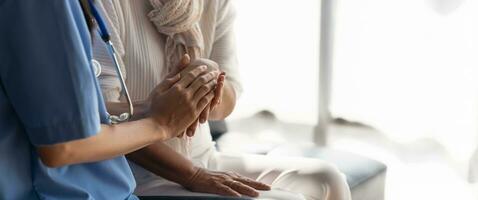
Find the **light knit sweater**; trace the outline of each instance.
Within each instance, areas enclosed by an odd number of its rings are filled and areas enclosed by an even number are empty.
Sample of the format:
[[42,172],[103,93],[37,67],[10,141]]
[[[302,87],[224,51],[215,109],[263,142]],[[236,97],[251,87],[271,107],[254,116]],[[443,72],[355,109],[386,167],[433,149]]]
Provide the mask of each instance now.
[[[119,0],[103,0],[98,2],[100,10],[106,10],[105,17],[109,27],[112,37],[112,41],[120,55],[121,59],[120,63],[128,67],[122,67],[125,72],[126,82],[131,94],[132,100],[143,100],[147,98],[151,90],[163,79],[166,72],[166,67],[164,55],[165,36],[160,34],[146,15],[153,9],[148,0],[123,1]],[[235,40],[233,29],[233,22],[235,15],[233,8],[229,0],[206,0],[204,4],[204,11],[199,23],[204,37],[204,47],[205,57],[214,61],[219,64],[221,70],[225,71],[227,75],[227,81],[231,83],[237,95],[240,95],[242,89],[239,79],[239,74],[237,68],[237,62]],[[97,55],[97,48],[95,48],[95,59],[99,60],[103,67],[104,72],[100,77],[100,81],[107,80],[115,76],[110,59],[108,54]],[[119,89],[119,81],[114,84],[101,84],[106,100],[111,101],[118,101]]]
[[[120,56],[120,63],[125,74],[127,85],[133,101],[146,99],[151,91],[164,77],[167,70],[164,55],[165,36],[160,34],[147,15],[153,9],[148,0],[97,0],[98,7],[104,14],[112,36],[112,41]],[[204,39],[204,57],[215,61],[227,75],[226,79],[233,87],[237,97],[241,94],[242,89],[239,79],[233,23],[235,13],[229,0],[204,0],[203,14],[199,23]],[[100,77],[100,83],[106,101],[119,101],[120,86],[109,55],[96,37],[94,48],[94,58],[102,64],[102,73]],[[209,160],[215,151],[209,129],[208,124],[199,126],[191,142],[191,158],[194,164],[203,167],[208,167]],[[133,171],[137,180],[138,188],[145,187],[152,182],[156,181],[155,185],[159,184],[156,176],[132,164]],[[178,139],[172,139],[165,143],[179,152],[180,146]]]

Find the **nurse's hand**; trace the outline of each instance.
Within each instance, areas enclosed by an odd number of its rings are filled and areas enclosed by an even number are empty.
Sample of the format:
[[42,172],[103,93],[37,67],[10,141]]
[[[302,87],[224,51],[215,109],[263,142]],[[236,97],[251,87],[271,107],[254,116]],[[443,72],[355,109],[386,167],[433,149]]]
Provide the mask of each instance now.
[[[151,104],[150,109],[151,116],[166,133],[165,139],[175,137],[181,134],[188,127],[196,121],[200,114],[210,103],[214,97],[214,91],[213,91],[217,84],[218,71],[208,71],[206,66],[202,65],[203,66],[189,66],[184,69],[178,74],[168,78],[157,86],[150,95],[150,100]],[[189,57],[185,56],[181,62],[181,66],[189,62]]]
[[256,197],[259,195],[258,190],[270,190],[270,186],[265,184],[240,175],[232,172],[222,172],[212,171],[205,169],[201,168],[197,168],[196,172],[187,183],[182,186],[194,192],[207,193],[222,195],[227,196],[234,196],[239,197],[243,195],[254,197]]

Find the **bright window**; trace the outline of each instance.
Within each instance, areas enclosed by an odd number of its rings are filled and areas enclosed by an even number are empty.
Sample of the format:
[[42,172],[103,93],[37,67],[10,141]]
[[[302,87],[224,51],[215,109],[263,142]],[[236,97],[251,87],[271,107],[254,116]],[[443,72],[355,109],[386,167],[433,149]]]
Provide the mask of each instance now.
[[238,117],[247,116],[263,109],[268,109],[277,114],[279,118],[289,121],[313,124],[316,122],[318,109],[318,53],[319,1],[313,0],[269,0],[247,1],[240,0],[234,2],[237,9],[236,32],[238,45],[240,69],[245,90],[232,117]]
[[469,159],[470,153],[475,147],[477,135],[478,107],[478,1],[450,0],[346,0],[340,2],[337,12],[335,58],[332,106],[333,115],[367,123],[379,129],[393,139],[401,141],[409,141],[421,138],[431,138],[442,144],[458,159]]

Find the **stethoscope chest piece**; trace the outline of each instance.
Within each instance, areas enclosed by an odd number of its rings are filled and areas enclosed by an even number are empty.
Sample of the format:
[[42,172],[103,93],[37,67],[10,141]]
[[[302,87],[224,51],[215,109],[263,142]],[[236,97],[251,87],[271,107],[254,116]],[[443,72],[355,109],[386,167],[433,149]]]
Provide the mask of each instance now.
[[97,60],[93,59],[92,60],[92,65],[96,79],[97,78],[101,75],[101,65]]

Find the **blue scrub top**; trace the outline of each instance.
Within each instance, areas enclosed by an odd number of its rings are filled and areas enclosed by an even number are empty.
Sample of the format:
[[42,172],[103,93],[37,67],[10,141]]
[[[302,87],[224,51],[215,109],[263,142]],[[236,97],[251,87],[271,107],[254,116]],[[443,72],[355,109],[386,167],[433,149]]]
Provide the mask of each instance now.
[[0,0],[0,199],[137,199],[132,193],[135,186],[134,178],[124,156],[99,162],[72,165],[58,168],[47,168],[40,160],[35,150],[36,146],[47,145],[85,138],[95,135],[100,129],[100,123],[108,123],[105,106],[91,64],[91,40],[78,0]]

